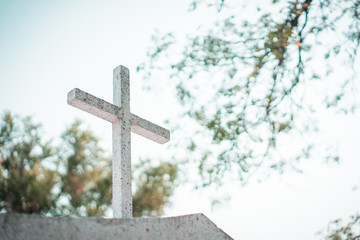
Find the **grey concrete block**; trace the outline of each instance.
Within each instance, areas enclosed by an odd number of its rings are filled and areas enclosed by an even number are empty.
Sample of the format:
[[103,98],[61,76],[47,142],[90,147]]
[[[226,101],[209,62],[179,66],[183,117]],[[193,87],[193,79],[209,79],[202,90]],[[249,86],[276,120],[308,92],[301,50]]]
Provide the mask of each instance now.
[[123,240],[138,239],[167,239],[165,240],[180,239],[198,240],[203,239],[210,240],[233,239],[202,214],[195,214],[175,217],[159,218],[141,218],[119,219],[89,218],[53,217],[45,217],[38,215],[31,215],[6,213],[7,214],[0,214],[0,239],[5,240],[9,239],[14,240],[21,239],[32,240],[47,239],[51,240],[70,239],[92,239],[96,240],[115,239]]

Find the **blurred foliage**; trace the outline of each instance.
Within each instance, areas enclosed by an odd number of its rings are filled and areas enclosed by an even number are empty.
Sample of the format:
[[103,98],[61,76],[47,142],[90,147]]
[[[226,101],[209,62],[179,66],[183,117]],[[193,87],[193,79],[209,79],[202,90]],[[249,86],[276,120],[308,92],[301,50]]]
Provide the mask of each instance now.
[[135,183],[137,190],[133,196],[134,212],[134,217],[147,216],[151,217],[163,215],[163,206],[169,203],[169,199],[172,195],[175,187],[176,186],[175,181],[177,177],[178,170],[176,165],[166,162],[162,162],[157,166],[154,167],[150,165],[150,161],[146,160],[135,166],[136,171],[140,171],[139,177],[135,179]]
[[[83,129],[80,121],[75,121],[62,135],[58,147],[52,147],[50,142],[43,143],[40,129],[40,125],[34,124],[30,118],[21,118],[6,111],[0,121],[0,211],[5,212],[30,213],[53,215],[88,216],[104,216],[111,207],[112,194],[111,189],[112,180],[111,159],[104,157],[104,151],[98,146],[98,140],[91,131]],[[163,162],[157,166],[152,166],[149,160],[143,165],[139,164],[136,168],[138,177],[134,180],[136,191],[134,198],[134,216],[160,216],[163,212],[163,208],[169,203],[169,199],[173,192],[177,175],[177,166]]]
[[356,240],[360,239],[360,215],[358,214],[357,214],[353,216],[352,215],[350,221],[344,224],[342,219],[338,219],[331,222],[330,222],[326,231],[320,232],[317,234],[322,235],[326,235],[325,239],[330,240]]
[[[170,77],[164,77],[177,93],[177,98],[184,110],[181,120],[181,130],[187,121],[193,129],[182,132],[182,138],[176,147],[181,151],[185,150],[190,163],[197,165],[201,179],[200,187],[222,185],[227,177],[230,181],[236,179],[246,185],[248,179],[261,170],[261,176],[273,169],[280,173],[289,168],[299,171],[298,161],[312,157],[319,159],[339,161],[339,156],[331,150],[331,145],[325,148],[331,151],[319,151],[316,135],[317,113],[330,107],[337,113],[352,113],[358,108],[359,72],[359,61],[358,52],[360,41],[360,0],[274,0],[270,1],[192,0],[189,9],[194,14],[204,14],[199,9],[205,6],[213,10],[213,14],[203,15],[209,22],[216,19],[213,25],[199,26],[194,33],[189,33],[185,44],[172,33],[161,34],[158,30],[152,38],[154,46],[148,50],[148,60],[138,66],[138,71],[143,71],[145,80],[150,81],[153,75],[159,76],[164,72],[169,72]],[[355,234],[354,226],[359,223],[359,216],[355,215],[349,223],[342,225],[340,219],[329,224],[328,239],[359,239],[359,234]],[[149,86],[154,85],[153,80]],[[318,153],[325,152],[323,156]]]
[[[153,74],[158,76],[167,69],[172,79],[167,83],[173,86],[184,109],[183,119],[188,118],[195,130],[180,144],[181,150],[187,150],[189,158],[197,165],[202,179],[202,186],[221,185],[226,175],[231,175],[244,183],[260,168],[266,170],[273,169],[282,173],[286,167],[300,171],[296,165],[300,160],[309,158],[318,144],[314,136],[317,130],[315,113],[321,108],[335,107],[340,112],[348,113],[354,111],[358,105],[355,79],[358,73],[355,63],[360,41],[360,0],[318,0],[288,1],[282,0],[262,1],[200,0],[194,0],[190,7],[195,15],[197,10],[205,5],[216,11],[210,17],[216,16],[216,22],[209,27],[200,27],[193,33],[189,33],[185,45],[180,44],[173,33],[161,34],[158,30],[152,38],[154,46],[149,49],[147,61],[139,65],[138,70],[144,73],[145,80],[151,80]],[[343,78],[333,77],[334,69],[347,68],[351,74],[342,73]],[[317,156],[317,158],[340,160],[336,153],[331,152],[325,156]],[[291,145],[291,150],[287,147],[290,141],[294,141]]]
[[61,144],[59,151],[59,167],[58,171],[61,180],[60,184],[62,197],[67,197],[70,204],[66,204],[61,207],[62,214],[68,214],[80,216],[103,216],[108,208],[111,204],[111,166],[109,166],[110,159],[107,159],[102,156],[103,150],[99,147],[97,138],[88,130],[82,130],[80,127],[81,123],[77,120],[65,132],[62,136],[63,144]]
[[10,212],[37,213],[43,213],[50,212],[54,209],[56,200],[55,196],[51,192],[58,179],[54,171],[46,168],[43,163],[50,160],[55,151],[49,145],[49,143],[42,143],[39,130],[39,126],[32,123],[30,118],[21,119],[6,112],[3,116],[0,123],[0,177],[0,209]]

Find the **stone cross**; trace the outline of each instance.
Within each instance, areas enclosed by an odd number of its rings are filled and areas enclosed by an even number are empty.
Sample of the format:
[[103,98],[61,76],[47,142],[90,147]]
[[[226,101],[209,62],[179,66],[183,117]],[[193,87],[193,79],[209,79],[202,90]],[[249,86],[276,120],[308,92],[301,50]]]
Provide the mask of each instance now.
[[107,102],[77,88],[73,89],[68,93],[67,100],[68,104],[101,118],[112,123],[112,137],[113,161],[112,166],[113,170],[112,181],[112,189],[113,197],[112,202],[114,218],[132,218],[132,200],[131,173],[131,131],[161,144],[166,143],[170,138],[170,134],[169,130],[163,128],[131,113],[130,108],[129,75],[129,70],[125,67],[120,65],[113,70],[113,104]]

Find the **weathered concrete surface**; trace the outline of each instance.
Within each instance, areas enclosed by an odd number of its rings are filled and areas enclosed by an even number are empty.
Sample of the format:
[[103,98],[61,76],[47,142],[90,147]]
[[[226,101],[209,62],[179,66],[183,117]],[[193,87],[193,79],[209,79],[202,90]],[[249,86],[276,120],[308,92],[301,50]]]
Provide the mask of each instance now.
[[179,239],[198,240],[202,239],[211,240],[232,239],[205,216],[202,214],[195,214],[175,217],[161,218],[142,218],[120,219],[86,218],[54,217],[44,217],[37,215],[14,214],[8,213],[6,214],[0,214],[0,239],[5,240],[9,239],[13,240],[22,239],[31,240],[48,239],[52,240],[69,239],[92,239],[96,240],[115,239],[121,240],[148,239],[167,239],[165,240]]
[[135,115],[130,112],[130,93],[129,70],[125,67],[120,65],[113,70],[113,104],[107,102],[88,93],[76,88],[69,92],[67,100],[68,104],[101,118],[112,123],[113,149],[113,156],[112,161],[113,173],[112,177],[113,197],[112,201],[113,213],[114,218],[132,218],[132,192],[131,169],[131,131],[156,142],[163,144],[170,140],[170,131],[153,123]]

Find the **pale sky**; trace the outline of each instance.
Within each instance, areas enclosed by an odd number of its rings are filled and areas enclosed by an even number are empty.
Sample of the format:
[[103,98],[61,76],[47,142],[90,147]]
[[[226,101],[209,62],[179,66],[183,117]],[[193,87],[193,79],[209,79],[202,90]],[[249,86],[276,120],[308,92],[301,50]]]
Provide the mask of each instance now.
[[[46,137],[56,138],[76,118],[83,120],[102,140],[101,145],[111,151],[111,124],[72,107],[66,104],[67,93],[72,89],[77,87],[112,103],[112,69],[121,64],[129,68],[130,76],[131,111],[135,114],[165,127],[164,120],[177,114],[175,97],[167,86],[152,92],[144,91],[141,75],[136,72],[136,66],[145,60],[147,48],[151,46],[151,35],[157,27],[161,32],[174,31],[180,37],[193,30],[200,23],[210,24],[207,19],[215,12],[187,12],[189,1],[162,0],[106,1],[83,0],[75,1],[22,0],[14,1],[0,0],[0,113],[9,110],[22,116],[31,115],[36,122],[42,122]],[[359,140],[360,130],[358,126],[360,119],[359,113],[342,117],[329,113],[324,113],[320,118],[323,135],[331,141],[339,143],[339,150],[343,157],[341,164],[325,164],[319,159],[314,159],[302,165],[304,169],[304,174],[286,173],[280,176],[275,174],[262,183],[253,183],[241,188],[238,183],[230,184],[217,191],[210,190],[193,191],[189,185],[181,186],[172,199],[174,204],[166,209],[166,216],[182,215],[202,212],[234,239],[320,239],[314,233],[326,227],[329,221],[338,218],[343,218],[360,211],[360,190],[352,191],[353,187],[360,182]],[[161,157],[170,155],[169,148],[151,142],[133,134],[132,143],[133,162],[140,157],[156,158],[158,153]],[[224,194],[231,196],[231,200],[211,210],[209,197]]]

